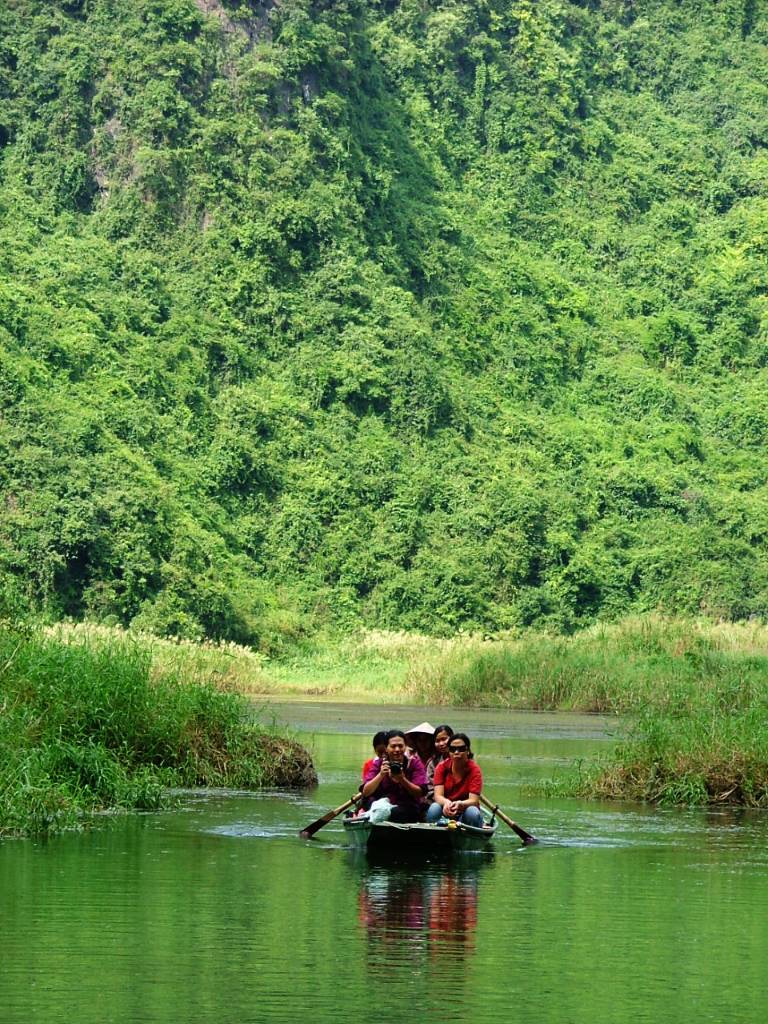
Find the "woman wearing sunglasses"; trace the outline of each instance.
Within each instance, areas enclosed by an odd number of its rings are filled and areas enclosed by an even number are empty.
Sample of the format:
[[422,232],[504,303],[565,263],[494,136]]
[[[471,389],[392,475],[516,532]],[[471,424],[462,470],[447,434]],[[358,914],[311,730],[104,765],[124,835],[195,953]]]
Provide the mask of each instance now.
[[427,823],[436,823],[443,817],[475,827],[483,827],[483,819],[479,804],[479,800],[482,789],[482,774],[474,759],[469,738],[466,734],[457,732],[451,736],[447,747],[449,758],[436,766],[434,778],[434,801],[428,809],[426,817]]

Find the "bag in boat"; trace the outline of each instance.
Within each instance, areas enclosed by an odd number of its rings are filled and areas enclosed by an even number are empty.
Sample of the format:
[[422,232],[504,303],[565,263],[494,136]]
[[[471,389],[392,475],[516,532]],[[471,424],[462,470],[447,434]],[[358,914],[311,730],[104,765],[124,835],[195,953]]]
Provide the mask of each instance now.
[[380,798],[372,803],[368,813],[369,819],[372,823],[377,823],[385,821],[390,818],[393,806],[387,798]]

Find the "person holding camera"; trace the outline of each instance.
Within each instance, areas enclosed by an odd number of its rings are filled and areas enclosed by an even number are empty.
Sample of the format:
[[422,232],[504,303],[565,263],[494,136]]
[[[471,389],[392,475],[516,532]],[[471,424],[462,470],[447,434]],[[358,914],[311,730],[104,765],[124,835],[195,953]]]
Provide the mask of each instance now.
[[401,823],[420,821],[427,784],[426,769],[416,753],[407,758],[405,736],[402,730],[390,730],[387,734],[387,746],[382,756],[375,759],[365,772],[362,789],[363,799],[374,798],[376,803],[385,799],[391,806],[388,816],[391,821]]

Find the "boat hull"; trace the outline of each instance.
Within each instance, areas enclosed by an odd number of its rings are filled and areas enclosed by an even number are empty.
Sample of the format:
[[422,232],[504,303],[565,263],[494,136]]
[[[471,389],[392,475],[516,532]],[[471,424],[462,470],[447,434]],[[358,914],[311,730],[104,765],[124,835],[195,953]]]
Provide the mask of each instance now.
[[496,831],[496,825],[476,828],[459,823],[452,823],[446,826],[422,823],[402,824],[388,821],[372,823],[363,818],[346,818],[343,823],[345,833],[353,846],[371,851],[382,851],[412,855],[449,854],[457,852],[483,851],[487,848]]

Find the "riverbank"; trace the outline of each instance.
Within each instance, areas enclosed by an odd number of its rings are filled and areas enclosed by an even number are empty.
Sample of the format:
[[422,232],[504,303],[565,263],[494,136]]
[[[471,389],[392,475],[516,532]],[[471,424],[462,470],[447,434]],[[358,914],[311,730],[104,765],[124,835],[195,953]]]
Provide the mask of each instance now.
[[224,786],[242,788],[312,785],[317,779],[308,751],[282,732],[253,721],[250,707],[240,695],[222,691],[206,679],[186,680],[169,668],[157,669],[150,650],[135,640],[113,637],[97,643],[69,643],[31,627],[4,625],[0,635],[0,836],[50,833],[82,825],[103,811],[153,809],[162,806],[168,786]]
[[317,641],[305,649],[295,649],[281,659],[270,658],[251,648],[229,642],[179,640],[92,624],[61,623],[47,630],[47,634],[68,643],[84,643],[97,646],[114,642],[137,642],[150,654],[154,673],[172,672],[189,681],[211,681],[221,690],[240,693],[257,701],[261,698],[287,700],[304,699],[369,703],[420,703],[419,695],[410,691],[410,679],[415,666],[424,666],[450,648],[468,642],[463,638],[443,640],[413,634],[372,631],[345,638]]
[[[582,765],[551,783],[558,793],[675,803],[737,803],[768,806],[768,628],[758,623],[738,624],[644,616],[562,637],[536,633],[490,638],[465,636],[437,639],[399,633],[374,632],[323,644],[278,662],[236,645],[192,644],[144,638],[155,675],[171,671],[182,679],[212,679],[219,688],[267,700],[313,699],[391,705],[498,707],[523,710],[566,710],[619,716],[627,733],[619,746],[598,764]],[[59,635],[75,641],[110,642],[115,631],[59,626]]]
[[745,696],[742,707],[723,707],[718,697],[705,697],[699,706],[661,713],[648,709],[627,726],[625,739],[609,752],[593,761],[569,766],[542,788],[546,794],[605,799],[619,799],[666,805],[703,805],[768,807],[768,705],[765,694]]
[[727,624],[650,616],[592,629],[568,638],[535,636],[513,643],[483,644],[450,650],[411,684],[425,700],[441,697],[457,704],[590,712],[621,715],[624,738],[615,748],[592,763],[579,763],[548,784],[549,792],[572,796],[625,799],[672,805],[730,804],[768,807],[768,630],[761,624]]
[[176,641],[99,626],[62,624],[47,631],[49,637],[94,646],[137,643],[150,657],[154,676],[172,673],[189,682],[213,682],[219,689],[257,698],[332,700],[366,703],[498,707],[537,710],[570,710],[608,714],[629,714],[648,707],[662,709],[696,704],[701,692],[754,690],[768,674],[768,628],[760,624],[727,624],[695,619],[642,616],[591,628],[568,637],[534,632],[488,638],[466,635],[440,639],[399,632],[371,631],[340,639],[319,641],[282,659],[270,659],[250,648],[230,643]]

